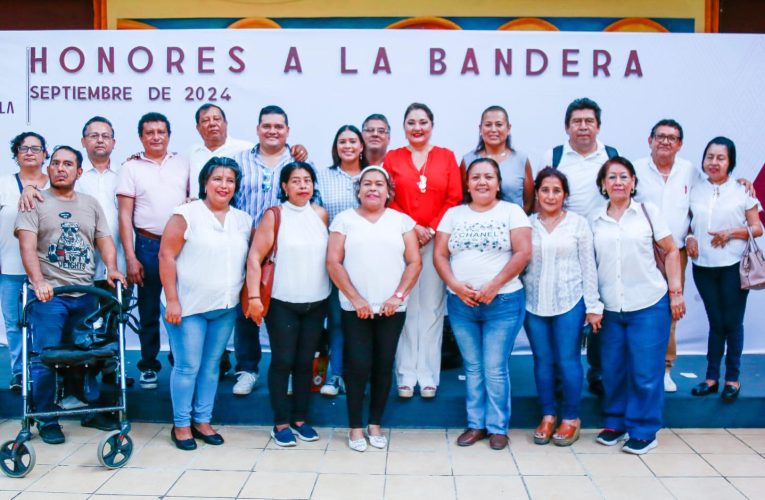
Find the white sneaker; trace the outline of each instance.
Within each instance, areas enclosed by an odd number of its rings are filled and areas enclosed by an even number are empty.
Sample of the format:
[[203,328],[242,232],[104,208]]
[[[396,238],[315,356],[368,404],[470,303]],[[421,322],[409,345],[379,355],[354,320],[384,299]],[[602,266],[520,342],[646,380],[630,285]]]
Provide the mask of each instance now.
[[343,379],[339,376],[333,376],[329,379],[328,379],[326,384],[322,386],[320,390],[320,394],[327,396],[337,396],[340,392],[345,392],[345,388]]
[[670,393],[677,392],[677,385],[673,380],[669,371],[666,371],[664,377],[663,381],[664,387],[664,391]]
[[83,402],[73,395],[69,395],[62,399],[58,402],[58,406],[65,410],[72,410],[87,407],[87,403]]
[[354,440],[350,438],[350,432],[348,435],[348,445],[353,451],[363,452],[367,450],[367,444],[366,439],[363,438]]
[[232,391],[234,395],[241,396],[249,395],[257,383],[258,379],[258,374],[253,372],[241,371],[236,372],[237,380]]

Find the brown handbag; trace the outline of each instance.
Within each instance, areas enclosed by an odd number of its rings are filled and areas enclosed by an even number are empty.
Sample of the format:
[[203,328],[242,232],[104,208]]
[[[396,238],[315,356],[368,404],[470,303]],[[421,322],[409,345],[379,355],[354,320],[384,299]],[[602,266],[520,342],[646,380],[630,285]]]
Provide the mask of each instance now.
[[751,229],[747,223],[748,238],[746,246],[741,259],[739,271],[740,271],[741,289],[750,290],[765,288],[765,260],[761,251],[752,234]]
[[650,218],[645,208],[644,204],[641,203],[641,207],[644,214],[651,228],[653,251],[657,269],[658,268],[665,280],[667,280],[667,275],[665,265],[665,263],[667,252],[656,242],[655,237],[654,229]]
[[[259,296],[263,307],[263,312],[262,316],[265,317],[269,308],[271,299],[275,269],[275,263],[278,245],[278,235],[280,226],[281,212],[281,206],[270,207],[266,212],[272,211],[274,215],[274,241],[271,250],[265,257],[261,263],[261,272]],[[246,314],[249,297],[246,280],[240,294],[240,300],[243,313]]]

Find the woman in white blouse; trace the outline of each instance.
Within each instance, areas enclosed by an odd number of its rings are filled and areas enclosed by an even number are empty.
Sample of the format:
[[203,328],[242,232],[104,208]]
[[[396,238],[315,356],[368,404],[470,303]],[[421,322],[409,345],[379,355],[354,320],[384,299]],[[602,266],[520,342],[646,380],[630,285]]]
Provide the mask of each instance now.
[[229,206],[241,183],[241,170],[236,162],[228,158],[212,157],[199,173],[199,183],[204,189],[200,199],[176,208],[163,232],[159,254],[159,269],[163,290],[161,298],[164,320],[175,361],[170,380],[174,419],[171,437],[178,448],[189,451],[196,448],[194,437],[212,445],[223,445],[223,438],[211,427],[210,423],[218,382],[220,360],[233,328],[239,303],[239,292],[244,282],[244,268],[253,220],[247,213]]
[[[327,228],[328,214],[324,208],[312,202],[315,196],[316,173],[308,163],[296,161],[283,166],[280,175],[281,205],[265,213],[256,231],[247,261],[247,282],[249,293],[246,315],[260,325],[264,308],[258,292],[261,275],[261,263],[277,242],[277,253],[270,307],[265,318],[272,352],[268,375],[269,394],[274,417],[274,426],[271,433],[277,446],[296,446],[295,436],[304,441],[316,441],[320,436],[306,421],[308,415],[314,354],[318,346],[326,315],[330,284],[325,264],[328,237]],[[280,210],[280,225],[275,236],[275,210]],[[290,373],[293,378],[293,397],[287,395]]]
[[368,166],[360,173],[356,192],[361,206],[345,210],[335,217],[331,226],[327,256],[327,267],[333,281],[339,290],[345,346],[344,370],[349,421],[348,445],[351,449],[361,452],[367,449],[362,420],[364,393],[367,382],[371,383],[367,435],[371,445],[377,448],[385,448],[388,442],[381,429],[381,420],[391,387],[394,358],[406,316],[407,297],[416,282],[422,267],[414,220],[407,215],[386,207],[394,197],[392,181],[385,170],[376,166]]
[[[603,409],[605,429],[598,434],[596,442],[609,446],[628,440],[621,450],[634,454],[642,454],[657,446],[656,434],[662,425],[664,358],[668,342],[671,319],[680,319],[686,313],[680,274],[681,269],[679,251],[659,209],[654,204],[637,202],[632,199],[636,191],[637,181],[634,166],[626,159],[618,156],[607,160],[598,173],[596,184],[609,204],[592,220],[600,296],[605,308],[600,335],[604,388]],[[653,248],[654,241],[666,251],[666,280],[658,269]]]
[[[553,443],[560,446],[569,446],[578,439],[580,427],[579,413],[583,376],[581,361],[581,334],[584,323],[591,325],[594,334],[600,329],[603,307],[599,299],[596,267],[592,233],[586,219],[562,208],[569,191],[567,177],[556,169],[547,166],[539,172],[535,180],[535,190],[538,203],[538,212],[530,217],[532,229],[532,259],[522,278],[526,291],[526,317],[524,325],[534,357],[534,372],[543,419],[534,434],[534,443],[541,444]],[[561,421],[556,431],[556,385],[558,381],[562,390]]]
[[471,446],[488,435],[490,448],[497,450],[504,449],[508,443],[507,433],[510,417],[510,382],[508,365],[515,339],[523,323],[525,308],[525,294],[519,276],[527,264],[531,254],[531,232],[527,216],[519,205],[503,201],[501,192],[502,178],[498,163],[491,158],[478,158],[469,164],[466,171],[467,191],[464,204],[448,209],[438,227],[434,251],[434,266],[448,287],[447,302],[450,321],[463,358],[466,375],[466,390],[467,428],[457,439],[458,446]]
[[739,263],[750,231],[756,237],[762,235],[763,231],[758,215],[759,206],[758,201],[747,193],[744,187],[729,177],[736,164],[736,145],[728,138],[716,137],[707,144],[703,158],[703,169],[707,178],[696,183],[691,190],[690,208],[692,216],[691,231],[686,240],[687,253],[693,260],[693,276],[706,310],[710,326],[708,344],[706,380],[693,388],[692,395],[702,396],[718,392],[721,362],[724,352],[726,366],[724,387],[721,397],[727,401],[735,401],[740,391],[740,360],[743,348],[743,322],[748,292],[740,287]]

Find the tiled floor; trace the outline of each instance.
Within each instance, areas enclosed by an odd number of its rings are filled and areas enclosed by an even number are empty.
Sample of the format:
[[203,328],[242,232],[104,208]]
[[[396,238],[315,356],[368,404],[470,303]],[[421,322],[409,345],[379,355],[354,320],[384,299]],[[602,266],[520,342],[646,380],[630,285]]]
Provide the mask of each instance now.
[[[25,479],[12,479],[0,475],[0,499],[78,499],[221,498],[410,499],[422,500],[523,498],[546,499],[628,498],[658,500],[667,498],[720,500],[738,498],[765,499],[765,429],[665,429],[659,434],[660,447],[640,458],[594,443],[595,430],[584,430],[580,441],[570,448],[533,445],[530,430],[511,430],[511,449],[498,452],[490,450],[485,441],[466,449],[454,445],[460,430],[391,430],[389,451],[372,449],[363,454],[348,450],[345,440],[346,429],[320,429],[322,440],[285,450],[275,446],[266,427],[222,427],[218,429],[228,442],[222,447],[201,446],[194,453],[177,450],[169,440],[169,425],[134,423],[131,434],[136,448],[128,465],[121,470],[109,470],[97,465],[96,448],[102,433],[65,421],[66,444],[53,447],[33,439],[38,464]],[[18,421],[0,421],[0,440],[13,439],[19,428]]]

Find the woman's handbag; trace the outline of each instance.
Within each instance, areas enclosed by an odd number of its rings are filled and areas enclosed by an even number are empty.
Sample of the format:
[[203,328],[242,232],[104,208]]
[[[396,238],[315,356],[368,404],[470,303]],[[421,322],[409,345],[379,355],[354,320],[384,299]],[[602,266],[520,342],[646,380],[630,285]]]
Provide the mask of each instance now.
[[656,242],[655,237],[654,229],[650,218],[645,207],[641,202],[641,207],[646,218],[651,228],[653,251],[657,269],[658,268],[665,280],[667,280],[667,275],[665,265],[665,263],[667,252]]
[[751,229],[747,223],[748,240],[744,251],[742,257],[739,268],[741,284],[741,289],[751,290],[752,289],[761,289],[765,288],[765,260],[761,251],[752,234]]
[[[274,242],[272,248],[261,263],[261,274],[259,292],[260,300],[263,306],[263,317],[265,317],[269,309],[274,280],[275,266],[278,244],[278,235],[280,226],[281,212],[281,206],[268,208],[267,212],[272,211],[274,215]],[[242,311],[246,314],[249,294],[248,292],[246,279],[240,294]]]

